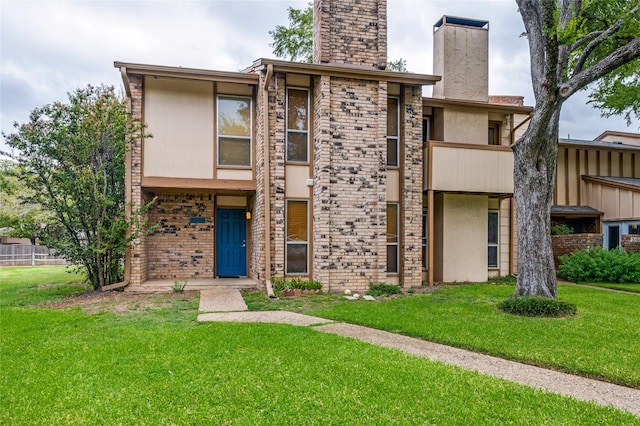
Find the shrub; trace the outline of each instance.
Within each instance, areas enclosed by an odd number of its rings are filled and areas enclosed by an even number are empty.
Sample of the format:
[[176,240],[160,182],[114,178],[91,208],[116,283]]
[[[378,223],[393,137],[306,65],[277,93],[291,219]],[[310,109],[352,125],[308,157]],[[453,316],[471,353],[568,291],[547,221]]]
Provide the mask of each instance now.
[[569,227],[565,224],[561,224],[557,225],[551,226],[551,235],[569,235],[574,233],[573,229]]
[[509,314],[532,317],[559,317],[575,315],[577,311],[576,305],[556,299],[534,296],[525,296],[521,297],[516,297],[507,299],[499,303],[498,308],[502,311]]
[[278,291],[295,289],[310,290],[321,290],[322,286],[320,282],[312,280],[304,279],[300,277],[295,277],[291,278],[281,277],[273,276],[275,277],[271,277],[271,282],[274,290],[278,290]]
[[513,275],[507,275],[505,276],[499,276],[493,277],[488,280],[489,283],[497,285],[512,285],[516,284],[517,280],[517,277]]
[[558,271],[558,276],[573,282],[595,282],[618,283],[636,283],[640,282],[640,253],[630,252],[626,252],[620,249],[612,250],[607,251],[599,247],[590,247],[590,248],[577,251],[569,255],[560,256],[560,265]]
[[395,294],[401,294],[402,292],[399,286],[400,285],[379,283],[380,284],[371,284],[370,289],[366,294],[373,296],[387,296]]

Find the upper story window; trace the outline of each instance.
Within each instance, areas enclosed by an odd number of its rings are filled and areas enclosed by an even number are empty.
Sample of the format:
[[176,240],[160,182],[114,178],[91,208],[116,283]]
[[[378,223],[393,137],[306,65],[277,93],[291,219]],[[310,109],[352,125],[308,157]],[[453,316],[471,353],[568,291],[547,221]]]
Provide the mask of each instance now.
[[395,97],[389,97],[387,101],[387,167],[399,167],[399,124],[400,120],[399,115],[399,98]]
[[290,162],[309,162],[309,89],[287,88],[287,127],[286,160]]
[[426,116],[424,116],[422,122],[422,137],[423,145],[424,147],[431,138],[430,117]]
[[220,95],[217,100],[217,157],[219,166],[235,166],[250,167],[252,147],[251,141],[252,125],[251,98],[247,97],[233,96],[224,96]]
[[500,123],[491,121],[490,123],[489,121],[488,136],[488,144],[491,145],[501,145],[500,140],[501,136],[500,127]]

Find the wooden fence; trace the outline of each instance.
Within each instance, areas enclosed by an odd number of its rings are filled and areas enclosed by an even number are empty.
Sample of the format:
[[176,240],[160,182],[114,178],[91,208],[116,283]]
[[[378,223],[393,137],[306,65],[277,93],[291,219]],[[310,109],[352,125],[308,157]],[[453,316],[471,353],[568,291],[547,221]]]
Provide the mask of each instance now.
[[49,248],[42,246],[26,244],[0,244],[0,266],[30,266],[53,265],[66,265],[67,261],[62,258],[54,256]]

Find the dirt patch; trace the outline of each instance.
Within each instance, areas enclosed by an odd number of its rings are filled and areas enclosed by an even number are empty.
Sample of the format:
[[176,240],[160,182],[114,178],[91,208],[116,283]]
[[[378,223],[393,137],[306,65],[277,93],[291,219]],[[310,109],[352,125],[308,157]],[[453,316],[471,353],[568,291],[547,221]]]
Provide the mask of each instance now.
[[110,312],[118,314],[123,314],[131,312],[163,309],[179,303],[191,303],[196,302],[199,296],[199,291],[186,291],[182,293],[134,293],[113,291],[103,292],[96,292],[95,291],[44,304],[43,307],[58,309],[79,307],[89,314],[95,314],[105,312]]

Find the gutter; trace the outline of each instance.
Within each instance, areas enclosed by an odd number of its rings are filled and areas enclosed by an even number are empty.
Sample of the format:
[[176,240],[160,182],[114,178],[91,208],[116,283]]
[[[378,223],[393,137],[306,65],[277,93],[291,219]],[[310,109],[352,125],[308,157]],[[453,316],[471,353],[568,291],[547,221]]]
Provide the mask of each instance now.
[[263,121],[263,146],[264,182],[263,182],[265,218],[264,234],[265,246],[265,283],[267,294],[270,299],[277,299],[274,293],[269,276],[271,269],[271,256],[270,233],[270,167],[269,144],[269,128],[268,105],[268,88],[273,75],[273,64],[268,64],[262,89],[263,91],[262,107]]

